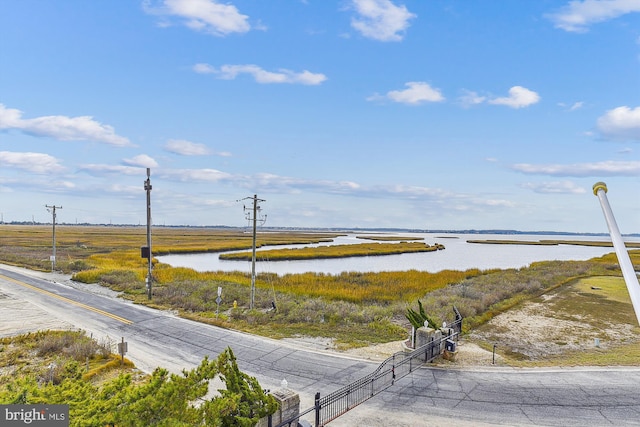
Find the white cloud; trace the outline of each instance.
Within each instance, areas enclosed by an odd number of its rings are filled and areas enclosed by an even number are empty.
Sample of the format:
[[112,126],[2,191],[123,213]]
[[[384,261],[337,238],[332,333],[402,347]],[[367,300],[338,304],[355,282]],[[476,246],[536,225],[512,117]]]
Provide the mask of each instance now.
[[576,102],[569,108],[569,111],[574,111],[580,109],[584,106],[584,102],[580,101]]
[[557,12],[546,16],[554,23],[556,28],[559,28],[569,32],[586,32],[590,25],[616,18],[629,13],[640,12],[640,2],[637,0],[582,0],[584,1],[573,0]]
[[520,185],[524,188],[529,189],[537,193],[550,194],[584,194],[588,191],[583,188],[577,185],[571,181],[551,181],[553,182],[531,183],[531,182]]
[[464,107],[462,108],[468,108],[474,105],[482,104],[487,100],[486,96],[480,96],[477,92],[471,91],[465,89],[461,91],[464,93],[458,99],[459,103]]
[[38,174],[45,174],[61,172],[65,169],[56,158],[44,153],[22,152],[18,152],[0,151],[0,166],[15,168]]
[[204,63],[199,63],[197,64],[196,64],[192,67],[193,71],[199,74],[209,74],[216,73],[216,69],[212,66],[208,64]]
[[584,103],[583,101],[579,101],[574,103],[570,106],[562,102],[558,103],[558,107],[559,106],[567,111],[575,111],[580,109],[584,107]]
[[327,80],[326,75],[319,73],[313,73],[306,70],[300,72],[296,72],[285,69],[280,69],[276,72],[267,71],[256,65],[249,64],[243,65],[224,65],[217,69],[209,64],[199,63],[194,66],[193,70],[198,73],[205,74],[215,74],[222,79],[234,79],[241,74],[247,74],[252,75],[256,82],[264,84],[281,83],[312,85],[318,85]]
[[[185,25],[193,30],[219,36],[225,36],[232,33],[246,33],[252,28],[248,22],[248,16],[241,14],[237,8],[231,4],[222,4],[214,0],[166,0],[162,1],[160,6],[156,7],[152,6],[151,0],[145,0],[143,4],[144,10],[148,13],[163,16],[176,16],[185,20]],[[161,25],[165,26],[168,24],[164,23]]]
[[2,104],[0,104],[0,130],[5,129],[10,130],[12,129],[36,136],[53,138],[64,141],[90,141],[104,143],[116,146],[130,146],[132,145],[128,139],[116,134],[113,127],[99,123],[89,116],[70,117],[64,116],[44,116],[31,119],[23,119],[21,110],[7,108]]
[[640,141],[640,106],[633,109],[626,106],[622,106],[608,111],[597,120],[597,127],[602,136],[608,139],[621,140],[631,140]]
[[515,109],[526,107],[539,102],[540,96],[535,92],[521,86],[515,86],[509,89],[509,97],[500,97],[489,100],[488,103],[496,105],[504,105]]
[[181,140],[171,139],[164,145],[164,149],[172,153],[187,156],[202,156],[211,154],[211,151],[206,145],[192,142],[185,140]]
[[234,175],[214,169],[175,169],[171,170],[164,170],[159,173],[161,177],[182,182],[190,181],[207,182],[213,182],[226,181],[234,179]]
[[139,167],[146,168],[153,168],[158,167],[158,163],[151,157],[147,155],[143,154],[127,159],[123,159],[123,164],[127,166]]
[[212,150],[204,144],[196,143],[186,140],[170,139],[164,146],[165,150],[175,154],[186,156],[197,156],[214,155],[224,157],[232,157],[231,153],[226,151],[216,152]]
[[640,176],[640,161],[603,161],[601,162],[570,164],[545,164],[539,165],[523,163],[513,165],[512,169],[525,174],[532,174],[556,176],[596,177],[601,176]]
[[127,175],[131,176],[136,175],[143,175],[142,168],[135,166],[109,165],[101,164],[88,164],[80,166],[79,170],[95,176],[116,175]]
[[398,6],[389,0],[352,0],[351,3],[358,15],[351,20],[352,27],[361,33],[365,37],[380,41],[400,41],[403,37],[402,33],[410,26],[409,21],[417,16],[409,12],[405,5]]
[[380,99],[388,99],[395,102],[413,105],[417,105],[429,102],[439,102],[445,99],[439,90],[431,87],[428,83],[422,82],[409,82],[404,85],[408,87],[407,89],[390,91],[384,96],[377,95],[367,98],[367,100],[372,101]]

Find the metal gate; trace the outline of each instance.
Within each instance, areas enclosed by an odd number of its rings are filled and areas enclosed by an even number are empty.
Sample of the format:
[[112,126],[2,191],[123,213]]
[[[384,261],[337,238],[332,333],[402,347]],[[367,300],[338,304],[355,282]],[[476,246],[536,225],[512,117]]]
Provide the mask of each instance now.
[[313,412],[315,413],[314,427],[321,427],[393,385],[398,380],[406,376],[424,364],[432,361],[441,354],[447,340],[457,340],[461,332],[463,319],[456,307],[453,307],[456,319],[448,328],[448,335],[432,341],[408,353],[398,352],[384,361],[374,372],[351,383],[323,397],[316,393],[314,407],[304,410],[294,418],[285,421],[273,427],[298,427],[299,420],[304,416]]

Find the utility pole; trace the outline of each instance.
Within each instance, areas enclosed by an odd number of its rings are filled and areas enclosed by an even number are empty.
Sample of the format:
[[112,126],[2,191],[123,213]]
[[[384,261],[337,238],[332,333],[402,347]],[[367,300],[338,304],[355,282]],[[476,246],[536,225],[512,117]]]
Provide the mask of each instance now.
[[[244,210],[250,212],[246,214],[246,219],[252,222],[252,257],[251,280],[250,310],[254,308],[255,298],[255,272],[256,250],[256,238],[257,216],[260,209],[258,202],[263,202],[267,200],[257,199],[257,195],[253,194],[255,196],[246,198],[242,200],[253,199],[253,206],[251,211],[245,205]],[[263,225],[266,220],[266,215],[260,219]]]
[[146,171],[147,175],[147,179],[144,183],[144,188],[146,192],[147,220],[147,249],[148,270],[146,280],[146,284],[147,296],[149,300],[152,298],[152,256],[151,233],[151,194],[152,186],[150,180],[150,168],[147,168]]
[[58,206],[52,205],[53,206],[45,205],[48,211],[52,213],[53,224],[52,237],[52,248],[53,252],[51,257],[52,267],[52,272],[55,272],[56,264],[56,209],[62,209],[62,206]]

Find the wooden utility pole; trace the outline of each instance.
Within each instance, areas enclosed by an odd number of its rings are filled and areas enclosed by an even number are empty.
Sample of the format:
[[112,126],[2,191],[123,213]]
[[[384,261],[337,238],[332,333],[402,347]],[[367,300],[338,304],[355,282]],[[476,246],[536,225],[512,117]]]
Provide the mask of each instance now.
[[150,180],[150,168],[147,168],[146,171],[147,175],[147,179],[144,183],[144,188],[146,192],[147,220],[147,248],[148,268],[146,280],[146,284],[147,296],[149,300],[152,298],[152,255],[151,232],[151,200],[150,193],[151,195],[152,186]]
[[[255,297],[255,279],[256,243],[256,232],[258,216],[258,212],[260,209],[258,202],[262,202],[267,201],[262,199],[258,199],[256,194],[252,197],[248,197],[242,200],[250,199],[253,200],[252,214],[250,213],[247,214],[247,219],[252,222],[252,257],[251,280],[250,308],[250,309],[254,309]],[[266,216],[260,219],[263,224],[266,220]],[[245,211],[250,210],[245,207]]]
[[56,264],[56,217],[57,217],[56,213],[56,209],[62,209],[62,206],[58,206],[52,205],[53,206],[45,205],[46,208],[52,213],[52,217],[53,221],[52,222],[53,226],[52,235],[52,254],[51,258],[52,266],[52,272],[55,272]]

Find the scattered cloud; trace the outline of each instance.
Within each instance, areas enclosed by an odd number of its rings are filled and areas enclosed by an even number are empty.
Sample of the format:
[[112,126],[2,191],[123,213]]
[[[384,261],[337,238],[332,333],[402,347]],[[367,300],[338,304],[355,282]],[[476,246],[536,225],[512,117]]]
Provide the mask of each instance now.
[[558,103],[558,106],[566,110],[567,111],[575,111],[580,109],[584,106],[584,102],[580,101],[574,103],[570,106],[562,102]]
[[0,151],[0,164],[4,167],[15,168],[38,174],[50,174],[64,171],[65,169],[55,157],[43,153],[25,152],[20,152]]
[[618,140],[627,140],[640,141],[640,106],[633,109],[626,106],[622,106],[608,111],[597,120],[597,127],[602,136],[607,139]]
[[521,86],[515,86],[509,89],[509,96],[490,99],[487,103],[497,105],[502,105],[517,109],[526,107],[538,103],[541,97],[535,92]]
[[556,12],[545,16],[554,23],[555,27],[570,32],[584,32],[588,31],[588,27],[593,24],[610,20],[629,13],[640,12],[640,3],[636,0],[572,0],[565,6]]
[[172,153],[185,156],[198,156],[215,155],[223,157],[229,157],[233,154],[225,151],[219,152],[215,152],[204,144],[196,143],[187,140],[171,139],[163,146],[165,150]]
[[526,174],[557,176],[591,177],[608,176],[636,176],[640,175],[640,161],[602,161],[602,162],[567,164],[545,164],[539,165],[523,163],[512,165],[513,170]]
[[167,179],[182,182],[194,181],[199,182],[210,182],[233,181],[239,181],[241,182],[245,180],[243,177],[231,174],[214,169],[167,169],[159,172],[158,176]]
[[[251,26],[248,22],[248,16],[240,13],[236,6],[228,3],[222,4],[215,0],[163,0],[158,3],[151,0],[144,0],[143,7],[147,13],[164,17],[170,17],[174,16],[183,19],[186,26],[193,30],[217,36],[226,36],[233,33],[244,33],[250,30]],[[164,20],[160,25],[165,26],[171,25]]]
[[22,119],[23,112],[19,110],[8,108],[0,103],[0,130],[17,130],[24,133],[40,137],[48,137],[63,141],[89,141],[103,143],[116,146],[130,146],[132,145],[128,139],[116,134],[113,127],[99,123],[89,116],[70,117],[64,116],[44,116],[31,119]]
[[285,69],[280,69],[276,72],[267,71],[256,65],[249,64],[243,65],[224,65],[219,68],[216,68],[208,64],[200,63],[193,66],[193,71],[202,74],[215,74],[221,79],[226,79],[230,80],[234,79],[241,74],[248,74],[252,76],[257,83],[265,84],[282,83],[310,85],[318,85],[327,80],[326,75],[319,73],[313,73],[306,70],[300,72],[296,72]]
[[488,97],[479,95],[477,92],[471,91],[465,89],[461,91],[463,93],[458,99],[459,103],[461,104],[463,108],[468,108],[473,106],[484,103]]
[[171,139],[164,145],[164,149],[172,153],[181,155],[186,156],[202,156],[211,154],[211,150],[207,146],[203,144],[195,143],[185,140],[181,140]]
[[398,6],[389,0],[351,0],[351,8],[355,10],[358,16],[351,19],[351,26],[358,31],[365,37],[380,41],[401,41],[403,38],[403,34],[409,26],[409,21],[417,16],[409,12],[405,5]]
[[428,83],[422,82],[409,82],[405,84],[408,89],[389,91],[386,95],[382,96],[377,94],[367,98],[368,101],[373,101],[385,99],[395,102],[413,105],[418,105],[430,102],[440,102],[445,99],[439,90],[431,87]]
[[114,165],[98,164],[86,164],[79,167],[79,171],[87,173],[93,176],[123,175],[130,175],[128,176],[138,175],[142,176],[141,167],[135,166]]
[[556,181],[537,183],[528,182],[521,185],[522,188],[529,189],[537,193],[548,194],[584,194],[588,191],[571,181],[564,180],[566,181]]
[[158,163],[154,159],[147,155],[142,154],[128,159],[123,159],[122,163],[127,166],[139,167],[144,168],[153,168],[158,167]]

